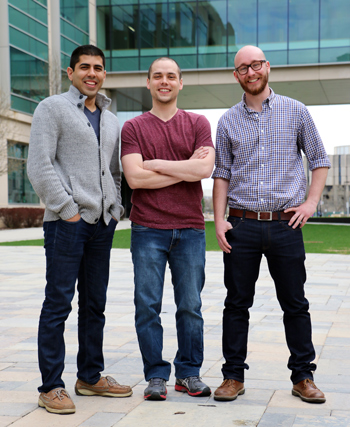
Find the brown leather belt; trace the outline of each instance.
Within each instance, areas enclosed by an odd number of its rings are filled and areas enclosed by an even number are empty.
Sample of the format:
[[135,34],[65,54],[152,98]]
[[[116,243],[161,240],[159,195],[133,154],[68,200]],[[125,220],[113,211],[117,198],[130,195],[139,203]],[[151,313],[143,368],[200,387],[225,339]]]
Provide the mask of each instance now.
[[256,212],[231,208],[229,210],[229,215],[232,216],[241,218],[244,217],[250,219],[255,219],[261,221],[284,220],[290,220],[294,214],[293,210],[292,212],[284,213],[283,211],[277,212]]

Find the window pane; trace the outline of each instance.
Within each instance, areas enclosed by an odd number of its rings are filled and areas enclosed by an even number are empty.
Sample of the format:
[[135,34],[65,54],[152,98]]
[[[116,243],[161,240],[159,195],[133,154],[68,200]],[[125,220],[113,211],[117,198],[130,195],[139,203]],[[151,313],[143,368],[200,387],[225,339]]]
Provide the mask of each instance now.
[[42,40],[45,42],[48,42],[48,29],[46,25],[41,24],[33,19],[32,19],[15,9],[9,6],[9,23],[26,32],[33,36]]
[[48,60],[48,48],[47,44],[45,44],[29,36],[14,28],[10,27],[10,44],[35,55],[45,60]]
[[61,19],[61,34],[62,34],[76,42],[80,45],[88,44],[89,42],[89,36],[85,33],[81,31],[80,30],[69,23],[68,22]]
[[[349,28],[350,6],[350,0],[335,0],[329,1],[321,0],[321,37],[320,44],[321,48],[327,48],[334,47],[339,48],[350,47],[350,32]],[[333,55],[329,49],[320,52],[323,58],[320,62],[332,62],[345,59],[339,59],[350,50],[346,49],[335,49]],[[329,57],[329,61],[325,59]]]
[[246,45],[257,45],[257,0],[247,0],[243,1],[233,0],[228,2],[228,21],[229,43],[229,52],[237,52],[242,47]]
[[88,6],[89,0],[60,0],[60,10],[61,16],[72,23],[80,28],[84,31],[88,33],[89,31],[89,15]]
[[283,50],[287,50],[287,0],[259,0],[258,5],[258,46],[264,51]]
[[32,101],[28,99],[24,99],[15,95],[11,95],[11,109],[16,110],[30,114],[33,114],[38,104],[37,102]]
[[47,24],[48,23],[47,18],[47,9],[44,5],[40,5],[39,3],[32,0],[9,0],[8,2],[9,4],[17,7],[21,10],[27,13],[45,24]]
[[70,40],[67,39],[63,36],[61,36],[61,51],[67,54],[67,55],[71,55],[71,53],[80,45],[77,43],[75,43]]
[[167,12],[168,9],[167,4],[163,4],[141,5],[140,8],[140,49],[161,48],[167,48],[168,44],[168,35]]
[[305,0],[294,0],[289,2],[289,49],[303,49],[318,48],[319,28],[319,0],[308,0],[306,3]]
[[8,203],[24,203],[39,204],[39,199],[29,181],[27,174],[28,145],[22,144],[15,144],[8,142]]
[[48,72],[48,64],[40,60],[11,47],[10,50],[11,84],[11,92],[37,101],[40,101],[49,95]]

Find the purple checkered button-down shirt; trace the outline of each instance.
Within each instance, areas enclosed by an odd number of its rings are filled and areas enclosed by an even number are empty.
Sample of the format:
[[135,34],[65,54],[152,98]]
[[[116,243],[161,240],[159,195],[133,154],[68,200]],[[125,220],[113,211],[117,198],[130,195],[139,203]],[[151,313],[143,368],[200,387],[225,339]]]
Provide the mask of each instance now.
[[303,166],[301,150],[306,154],[310,170],[322,167],[332,167],[316,127],[308,110],[302,103],[287,97],[276,95],[270,88],[271,94],[263,103],[261,112],[253,111],[246,106],[244,94],[241,102],[234,106],[221,117],[218,124],[216,142],[216,165],[212,178],[222,178],[230,181],[228,189],[229,207],[259,212],[268,211],[280,211],[290,207],[299,206],[304,200],[307,183]]

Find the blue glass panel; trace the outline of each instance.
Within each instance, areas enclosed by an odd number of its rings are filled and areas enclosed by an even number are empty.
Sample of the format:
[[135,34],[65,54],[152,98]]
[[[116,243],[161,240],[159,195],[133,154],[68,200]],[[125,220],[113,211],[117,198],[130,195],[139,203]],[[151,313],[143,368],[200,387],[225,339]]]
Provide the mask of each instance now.
[[168,44],[168,34],[167,11],[167,4],[144,5],[140,5],[140,48],[156,48],[163,47],[167,48]]
[[24,99],[19,97],[15,95],[11,95],[11,108],[15,110],[16,110],[30,114],[33,114],[38,103],[35,102],[28,99]]
[[33,36],[42,40],[45,42],[48,42],[48,27],[29,17],[25,15],[16,9],[9,7],[9,23],[26,32]]
[[[345,45],[350,46],[350,0],[321,0],[321,36],[320,47],[328,47],[332,46],[336,47],[345,46]],[[333,56],[336,57],[337,53]]]
[[[106,39],[106,48],[119,50],[126,49],[138,49],[138,31],[139,27],[138,22],[138,5],[128,5],[123,7],[115,6],[111,8],[111,23],[108,19],[108,26],[111,30],[107,41]],[[137,50],[134,54],[138,55]]]
[[196,2],[182,2],[180,3],[171,3],[169,6],[169,21],[170,43],[170,47],[182,47],[196,46]]
[[263,51],[268,50],[276,50],[287,49],[287,30],[288,26],[287,17],[287,0],[259,0],[258,5],[258,45]]
[[346,62],[350,61],[350,46],[348,47],[330,48],[326,48],[320,49],[320,62],[322,63],[339,62]]
[[287,63],[287,50],[283,50],[279,51],[274,50],[272,51],[264,50],[265,55],[268,61],[270,62],[271,66],[278,65],[286,65]]
[[16,7],[32,16],[45,24],[49,23],[48,22],[47,15],[47,9],[45,6],[38,3],[32,0],[10,0],[8,1],[9,5],[17,6]]
[[[10,52],[11,87],[11,92],[34,100],[39,101],[50,95],[49,94],[48,71],[48,64],[23,52],[11,47]],[[16,99],[17,106],[20,101]]]
[[45,44],[12,27],[10,27],[10,44],[33,54],[45,60],[48,60],[48,48],[47,44]]
[[229,37],[229,46],[233,46],[230,52],[237,52],[242,47],[246,45],[257,45],[257,0],[247,0],[243,1],[239,0],[228,1],[228,25],[227,25]]
[[227,34],[226,30],[227,24],[227,5],[226,0],[214,0],[210,1],[203,1],[198,4],[198,16],[197,20],[198,32],[198,46],[224,46],[226,49],[227,41]]
[[60,9],[61,17],[65,18],[66,20],[71,22],[80,28],[84,31],[88,33],[89,31],[89,0],[60,0]]
[[80,45],[88,44],[89,42],[89,35],[83,32],[66,21],[62,19],[61,20],[61,34],[62,34],[76,42]]
[[197,56],[196,54],[190,55],[192,54],[185,54],[181,55],[170,55],[172,58],[176,60],[182,70],[187,69],[193,69],[197,68]]
[[61,51],[66,53],[70,55],[79,45],[79,43],[75,43],[70,40],[66,39],[65,37],[61,35]]
[[221,68],[226,67],[227,60],[227,56],[226,53],[222,54],[218,53],[214,53],[212,54],[203,54],[198,56],[198,68]]
[[113,72],[114,71],[129,71],[138,70],[139,68],[139,58],[138,56],[136,57],[127,57],[111,58],[111,63]]
[[307,2],[304,0],[294,0],[289,2],[289,49],[301,49],[316,48],[318,47],[319,29],[319,0],[308,0]]
[[318,63],[319,61],[318,56],[319,58],[319,50],[317,49],[295,49],[289,51],[289,59],[288,63],[291,64],[309,64]]
[[[8,203],[19,203],[38,204],[40,201],[33,188],[27,176],[27,167],[28,145],[20,144],[8,144]],[[10,155],[15,153],[15,157]]]

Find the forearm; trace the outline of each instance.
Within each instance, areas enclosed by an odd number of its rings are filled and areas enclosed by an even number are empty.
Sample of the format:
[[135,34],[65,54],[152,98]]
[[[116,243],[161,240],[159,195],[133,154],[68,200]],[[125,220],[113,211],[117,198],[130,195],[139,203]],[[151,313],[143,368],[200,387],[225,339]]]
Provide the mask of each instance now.
[[158,173],[176,178],[182,181],[193,182],[199,181],[202,179],[210,177],[213,169],[215,156],[214,149],[210,147],[208,150],[208,154],[203,158],[191,158],[187,160],[176,161],[168,160],[156,159],[144,162],[144,168]]
[[213,195],[213,201],[214,217],[215,223],[226,220],[225,219],[227,204],[227,194],[229,183],[229,181],[221,178],[214,178]]
[[176,178],[156,172],[144,169],[143,166],[142,156],[137,153],[133,153],[122,157],[122,163],[124,174],[129,185],[131,189],[154,189],[163,188],[177,183],[183,180]]
[[328,172],[328,168],[324,167],[312,170],[312,178],[307,199],[311,204],[312,202],[316,206],[320,199],[323,190],[325,185]]

